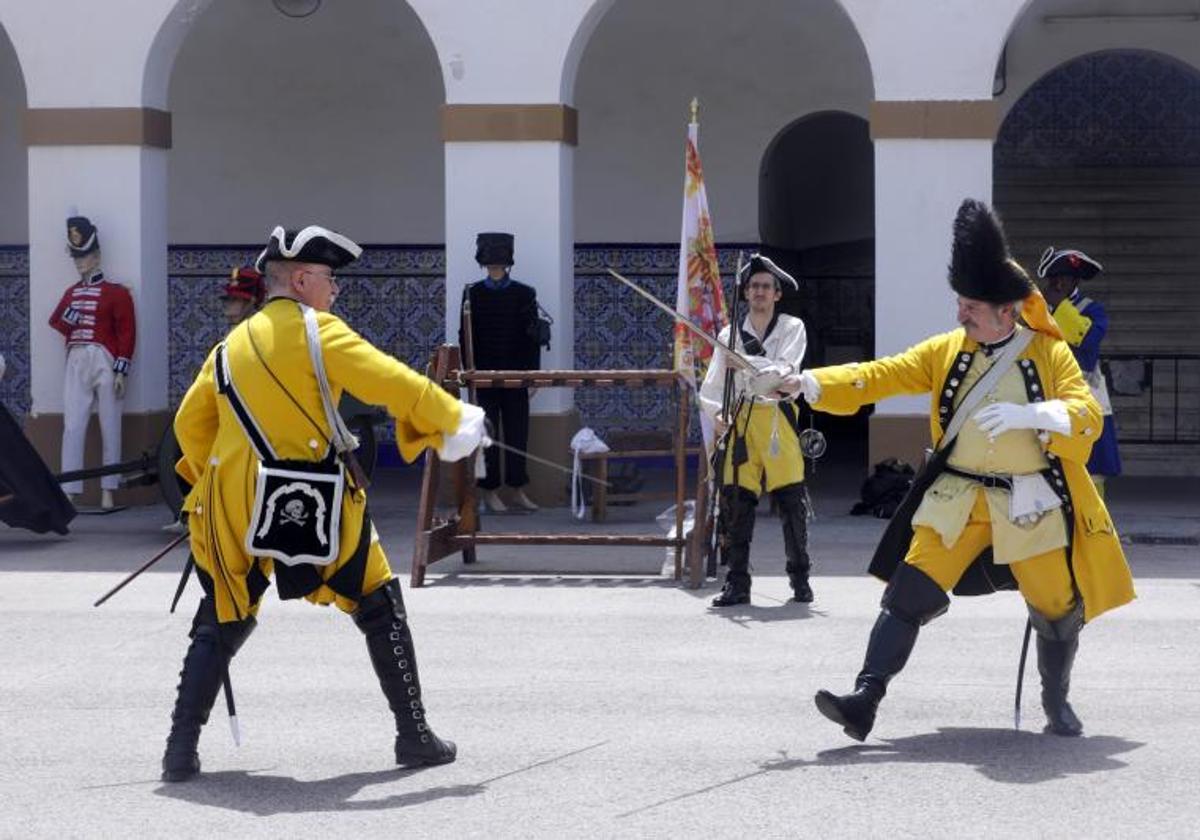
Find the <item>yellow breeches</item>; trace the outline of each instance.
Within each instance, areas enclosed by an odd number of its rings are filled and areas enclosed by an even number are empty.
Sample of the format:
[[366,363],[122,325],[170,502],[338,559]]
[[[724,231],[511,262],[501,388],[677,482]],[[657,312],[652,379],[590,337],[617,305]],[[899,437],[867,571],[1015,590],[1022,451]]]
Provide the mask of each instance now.
[[[991,545],[991,520],[985,496],[981,489],[977,496],[967,524],[955,544],[949,548],[945,547],[939,534],[931,528],[919,525],[914,528],[914,536],[904,561],[919,569],[949,592],[982,550]],[[1065,616],[1073,609],[1075,602],[1065,550],[1060,548],[1013,563],[1010,567],[1022,595],[1030,606],[1052,621]]]
[[[804,464],[797,434],[787,421],[779,407],[774,404],[755,403],[739,412],[727,451],[724,472],[724,484],[731,487],[734,482],[733,456],[735,449],[734,438],[744,436],[749,460],[737,467],[737,484],[756,495],[762,493],[764,477],[767,492],[804,480]],[[772,437],[777,436],[777,452],[772,454]]]

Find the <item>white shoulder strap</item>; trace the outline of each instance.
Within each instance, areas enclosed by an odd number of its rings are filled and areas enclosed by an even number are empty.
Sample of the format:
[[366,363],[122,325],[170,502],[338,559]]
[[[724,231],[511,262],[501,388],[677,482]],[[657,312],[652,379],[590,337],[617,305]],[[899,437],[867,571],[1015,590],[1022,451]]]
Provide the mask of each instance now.
[[325,369],[316,314],[312,307],[299,303],[305,322],[307,346],[321,396],[327,422],[331,430],[333,447],[339,452],[352,451],[358,447],[359,441],[350,431],[333,404],[331,392]]
[[946,428],[945,434],[937,446],[940,450],[952,442],[975,408],[989,393],[994,390],[999,381],[1033,339],[1036,330],[1024,328],[1003,349],[996,361],[983,375],[963,398]]

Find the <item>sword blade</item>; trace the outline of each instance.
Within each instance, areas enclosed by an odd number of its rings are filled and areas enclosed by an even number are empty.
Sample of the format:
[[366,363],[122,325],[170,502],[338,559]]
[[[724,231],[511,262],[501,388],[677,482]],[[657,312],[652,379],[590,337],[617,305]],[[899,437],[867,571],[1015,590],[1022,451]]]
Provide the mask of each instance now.
[[161,559],[189,536],[189,532],[185,531],[173,540],[148,561],[128,576],[94,603],[93,607],[99,607],[133,580]]
[[657,307],[685,326],[691,332],[714,348],[724,353],[733,366],[752,373],[758,372],[756,366],[747,358],[739,352],[723,345],[700,325],[684,313],[679,312],[630,280],[609,267],[608,272],[616,279],[630,288]]
[[[573,470],[555,462],[534,455],[526,451],[487,437],[484,447],[494,446],[502,450],[521,455],[530,460],[569,475],[574,476]],[[581,472],[581,478],[603,486],[607,486],[606,482]]]

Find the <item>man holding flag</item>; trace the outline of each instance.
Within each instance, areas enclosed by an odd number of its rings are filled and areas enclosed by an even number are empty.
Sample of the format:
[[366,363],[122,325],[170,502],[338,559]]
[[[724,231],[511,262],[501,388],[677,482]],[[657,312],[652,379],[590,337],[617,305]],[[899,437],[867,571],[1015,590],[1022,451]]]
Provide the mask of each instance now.
[[723,564],[729,566],[723,591],[711,602],[716,608],[746,603],[750,600],[749,554],[759,494],[764,485],[777,501],[783,530],[787,572],[795,602],[810,603],[814,597],[809,582],[810,561],[807,549],[808,508],[796,407],[792,399],[776,391],[782,379],[799,373],[806,348],[806,330],[801,319],[775,311],[785,284],[798,288],[795,280],[767,257],[755,253],[738,279],[738,292],[749,304],[746,318],[721,330],[719,344],[750,359],[758,372],[740,370],[733,374],[732,405],[723,398],[727,350],[718,350],[699,391],[700,409],[714,422],[718,435],[729,436],[719,468],[724,473],[718,529]]

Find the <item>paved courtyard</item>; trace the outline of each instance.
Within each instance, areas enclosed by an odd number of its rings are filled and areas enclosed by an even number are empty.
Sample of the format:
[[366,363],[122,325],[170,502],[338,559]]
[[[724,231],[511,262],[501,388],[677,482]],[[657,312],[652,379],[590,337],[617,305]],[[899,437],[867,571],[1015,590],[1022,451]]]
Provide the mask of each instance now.
[[[98,610],[91,602],[168,541],[161,508],[79,518],[67,539],[0,530],[0,733],[0,836],[11,837],[401,836],[406,837],[861,837],[1196,836],[1200,751],[1200,562],[1198,554],[1200,482],[1128,480],[1114,489],[1113,515],[1135,542],[1127,546],[1140,599],[1085,629],[1071,694],[1087,732],[1080,740],[1043,736],[1033,663],[1029,664],[1022,730],[1013,729],[1013,690],[1025,612],[1015,594],[957,600],[948,614],[925,629],[907,670],[895,680],[871,739],[858,745],[817,714],[810,699],[817,688],[847,689],[859,665],[882,587],[860,571],[883,523],[846,516],[856,481],[827,472],[815,480],[818,518],[811,526],[817,600],[810,608],[788,603],[778,523],[763,507],[754,545],[754,603],[720,613],[707,608],[715,587],[693,592],[659,576],[662,550],[487,549],[473,568],[449,559],[432,567],[429,586],[407,593],[431,724],[461,747],[458,763],[411,773],[391,767],[391,721],[357,629],[338,612],[267,597],[259,627],[232,667],[245,743],[233,746],[221,701],[201,740],[204,775],[189,784],[163,785],[156,775],[197,586],[193,583],[178,614],[166,613],[184,555],[180,550]],[[395,567],[406,579],[415,508],[412,470],[384,475],[372,504]],[[566,509],[487,520],[489,529],[553,530],[573,527]],[[656,508],[614,508],[611,529],[650,531]]]

